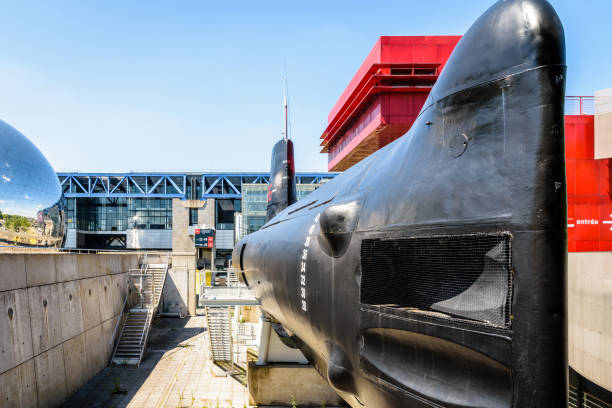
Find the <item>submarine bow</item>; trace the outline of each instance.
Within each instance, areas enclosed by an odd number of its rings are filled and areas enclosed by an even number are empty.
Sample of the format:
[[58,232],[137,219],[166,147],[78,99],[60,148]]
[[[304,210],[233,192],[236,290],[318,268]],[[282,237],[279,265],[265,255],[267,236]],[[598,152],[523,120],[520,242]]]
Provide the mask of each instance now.
[[544,0],[508,0],[497,2],[478,19],[459,42],[410,131],[270,219],[262,229],[242,239],[235,248],[235,261],[266,311],[299,340],[296,344],[335,390],[353,407],[566,407],[566,195],[564,153],[565,46],[563,28],[553,8]]

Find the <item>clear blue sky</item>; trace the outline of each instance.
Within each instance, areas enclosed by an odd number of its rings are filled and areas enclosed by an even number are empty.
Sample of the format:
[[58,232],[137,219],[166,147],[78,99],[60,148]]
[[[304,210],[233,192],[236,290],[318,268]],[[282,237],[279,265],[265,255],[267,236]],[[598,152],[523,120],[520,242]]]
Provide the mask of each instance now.
[[[228,2],[182,1],[81,1],[3,2],[0,20],[0,118],[18,128],[42,150],[56,170],[107,171],[152,170],[215,170],[268,171],[271,145],[282,135],[282,77],[286,61],[289,78],[292,134],[296,147],[297,171],[326,170],[326,155],[319,154],[319,137],[326,124],[328,112],[380,35],[462,35],[474,20],[494,2],[485,0],[387,1]],[[568,74],[567,94],[590,95],[597,89],[612,87],[612,0],[551,0],[566,27]]]

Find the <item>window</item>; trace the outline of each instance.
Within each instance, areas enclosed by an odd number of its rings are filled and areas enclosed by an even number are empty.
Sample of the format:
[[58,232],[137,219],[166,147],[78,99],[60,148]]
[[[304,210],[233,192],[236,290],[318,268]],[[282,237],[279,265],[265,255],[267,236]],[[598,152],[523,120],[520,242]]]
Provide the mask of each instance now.
[[189,225],[197,225],[198,223],[198,209],[196,208],[189,208]]
[[172,229],[172,199],[146,198],[132,198],[128,200],[128,215],[127,219],[128,229]]

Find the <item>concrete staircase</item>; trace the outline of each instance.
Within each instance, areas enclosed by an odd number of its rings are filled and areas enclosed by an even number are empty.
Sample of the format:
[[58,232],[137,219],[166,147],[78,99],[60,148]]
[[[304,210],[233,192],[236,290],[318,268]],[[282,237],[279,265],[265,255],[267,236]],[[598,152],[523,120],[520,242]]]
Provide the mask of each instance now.
[[150,264],[144,263],[136,273],[130,274],[130,285],[135,299],[131,302],[131,306],[123,325],[111,359],[111,364],[124,365],[133,365],[138,366],[142,360],[152,322],[157,313],[168,269],[168,264]]
[[207,324],[213,361],[218,362],[232,362],[232,356],[231,316],[229,307],[223,306],[218,307],[206,307],[206,312]]

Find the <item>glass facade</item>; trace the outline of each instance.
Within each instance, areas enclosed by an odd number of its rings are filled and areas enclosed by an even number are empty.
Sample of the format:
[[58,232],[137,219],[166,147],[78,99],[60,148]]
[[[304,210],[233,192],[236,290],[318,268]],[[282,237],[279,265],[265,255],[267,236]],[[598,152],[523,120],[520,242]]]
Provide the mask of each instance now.
[[65,215],[66,217],[66,227],[69,229],[75,229],[76,227],[77,222],[76,217],[76,199],[74,198],[67,198],[66,201]]
[[[172,248],[173,209],[178,212],[176,229],[183,232],[183,223],[188,222],[185,234],[193,233],[196,226],[216,229],[215,249],[228,251],[232,249],[236,239],[261,228],[265,222],[267,190],[269,181],[268,173],[82,173],[58,173],[60,188],[66,194],[61,215],[66,227],[65,248],[93,248],[116,247],[115,242],[121,242],[126,249],[151,248]],[[323,183],[334,178],[337,174],[323,173],[296,174],[297,188],[297,200],[301,199]],[[0,241],[3,228],[16,228],[0,215]],[[45,229],[51,230],[49,219]],[[247,202],[243,204],[243,197],[247,197]],[[26,227],[20,227],[23,234]]]
[[[240,230],[240,238],[260,229],[265,223],[267,204],[267,197],[268,185],[263,184],[242,184],[242,224]],[[321,184],[316,183],[312,184],[296,184],[296,197],[298,201],[305,197],[313,191],[317,189]]]
[[151,230],[168,229],[172,229],[172,200],[160,198],[146,198],[142,199],[132,198],[128,200],[128,229],[147,229]]
[[240,229],[240,238],[258,230],[263,226],[265,222],[267,203],[267,195],[268,185],[264,184],[242,184],[242,225]]
[[[123,197],[71,197],[66,200],[65,210],[66,226],[71,231],[72,247],[80,247],[88,244],[83,242],[84,237],[98,236],[107,239],[123,236],[128,248],[140,248],[143,244],[144,231],[156,230],[165,231],[172,230],[173,198],[149,197]],[[241,198],[217,198],[213,202],[214,219],[201,219],[208,212],[200,213],[201,208],[187,208],[188,213],[189,227],[213,221],[211,226],[217,230],[216,249],[229,251],[238,239],[247,234],[258,230],[265,224],[268,184],[242,184]],[[299,201],[322,184],[317,183],[296,184],[296,195]],[[158,235],[147,235],[151,240]],[[241,216],[236,218],[236,213]]]
[[305,197],[312,192],[322,185],[323,184],[297,184],[296,187],[296,197],[298,201]]
[[[72,199],[68,200],[68,211],[67,218],[76,219],[76,229],[83,231],[125,231],[129,229],[172,229],[172,200],[157,198],[119,198],[79,198],[76,203]],[[74,228],[74,223],[68,222],[68,228]]]
[[216,219],[216,230],[234,230],[234,216],[235,212],[240,212],[242,204],[240,199],[217,199],[216,202],[216,209],[215,213]]
[[77,229],[83,231],[125,231],[127,224],[127,198],[84,198],[78,200],[76,207],[76,211]]

